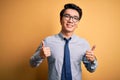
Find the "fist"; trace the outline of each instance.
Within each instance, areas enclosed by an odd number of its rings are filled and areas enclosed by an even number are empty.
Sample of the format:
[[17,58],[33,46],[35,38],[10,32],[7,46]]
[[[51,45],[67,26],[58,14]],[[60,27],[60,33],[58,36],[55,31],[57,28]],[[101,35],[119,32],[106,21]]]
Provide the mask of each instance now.
[[40,57],[45,58],[50,56],[51,54],[50,47],[45,47],[45,44],[43,40],[42,43],[42,47],[40,51]]
[[94,52],[96,46],[93,46],[91,50],[85,52],[87,53],[85,54],[88,61],[93,62],[96,58],[93,52]]

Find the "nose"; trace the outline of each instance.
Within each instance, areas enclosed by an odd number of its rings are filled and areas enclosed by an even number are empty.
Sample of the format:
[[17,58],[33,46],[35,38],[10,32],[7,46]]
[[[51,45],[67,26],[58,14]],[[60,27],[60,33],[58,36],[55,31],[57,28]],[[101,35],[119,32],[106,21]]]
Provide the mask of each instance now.
[[73,22],[73,18],[71,16],[69,19],[69,22]]

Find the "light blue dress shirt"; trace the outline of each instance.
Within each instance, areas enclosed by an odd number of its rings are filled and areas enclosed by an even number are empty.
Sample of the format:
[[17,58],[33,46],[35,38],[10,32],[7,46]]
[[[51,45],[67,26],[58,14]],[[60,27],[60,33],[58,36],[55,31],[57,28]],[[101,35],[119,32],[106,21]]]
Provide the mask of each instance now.
[[[87,60],[85,56],[86,50],[90,50],[90,47],[88,43],[85,39],[79,37],[73,34],[71,37],[71,39],[69,43],[70,54],[71,64],[72,80],[79,80],[83,79],[81,77],[81,61],[83,62],[86,68],[89,72],[94,72],[97,66],[97,60],[96,60],[92,63]],[[46,47],[50,47],[51,52],[51,56],[47,58],[48,62],[48,80],[61,80],[61,75],[63,62],[64,54],[64,47],[65,43],[64,38],[62,34],[63,33],[61,33],[51,36],[48,37],[44,39],[45,45]],[[34,67],[38,67],[42,61],[45,59],[43,59],[38,55],[40,55],[41,43],[40,45],[33,56],[31,57],[30,62],[31,66]]]

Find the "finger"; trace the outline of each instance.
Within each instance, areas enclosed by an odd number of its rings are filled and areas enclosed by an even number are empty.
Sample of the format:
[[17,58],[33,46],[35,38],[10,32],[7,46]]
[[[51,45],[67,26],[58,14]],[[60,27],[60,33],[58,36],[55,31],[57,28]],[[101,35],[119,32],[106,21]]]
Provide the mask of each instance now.
[[94,45],[91,50],[92,51],[94,51],[96,47],[95,45]]
[[91,57],[93,55],[86,55],[86,57]]
[[87,56],[85,57],[89,60],[93,60],[95,58],[92,56]]
[[45,55],[47,56],[48,57],[52,54],[49,53]]
[[42,41],[42,47],[45,47],[45,44],[43,40]]
[[91,50],[88,51],[87,49],[86,53],[88,53],[88,54],[92,52]]
[[50,50],[50,47],[46,47],[46,50]]
[[45,52],[46,51],[50,51],[50,48],[48,47],[44,47]]
[[45,56],[47,57],[51,55],[51,52],[50,51],[46,51]]
[[94,53],[93,52],[91,49],[90,51],[86,51],[86,55],[90,55]]
[[96,56],[92,53],[87,53],[86,56]]

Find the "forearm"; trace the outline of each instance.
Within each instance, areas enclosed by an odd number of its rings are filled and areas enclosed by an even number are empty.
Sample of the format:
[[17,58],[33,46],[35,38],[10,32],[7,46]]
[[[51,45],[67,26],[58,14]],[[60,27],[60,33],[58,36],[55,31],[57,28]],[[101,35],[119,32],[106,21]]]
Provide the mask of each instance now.
[[40,50],[37,50],[34,55],[30,58],[30,65],[33,67],[38,67],[40,64],[41,62],[42,64],[43,58],[40,57]]
[[85,58],[87,57],[84,57],[83,62],[86,68],[89,72],[94,72],[96,70],[98,63],[97,64],[97,59],[96,59],[92,62],[89,61]]

